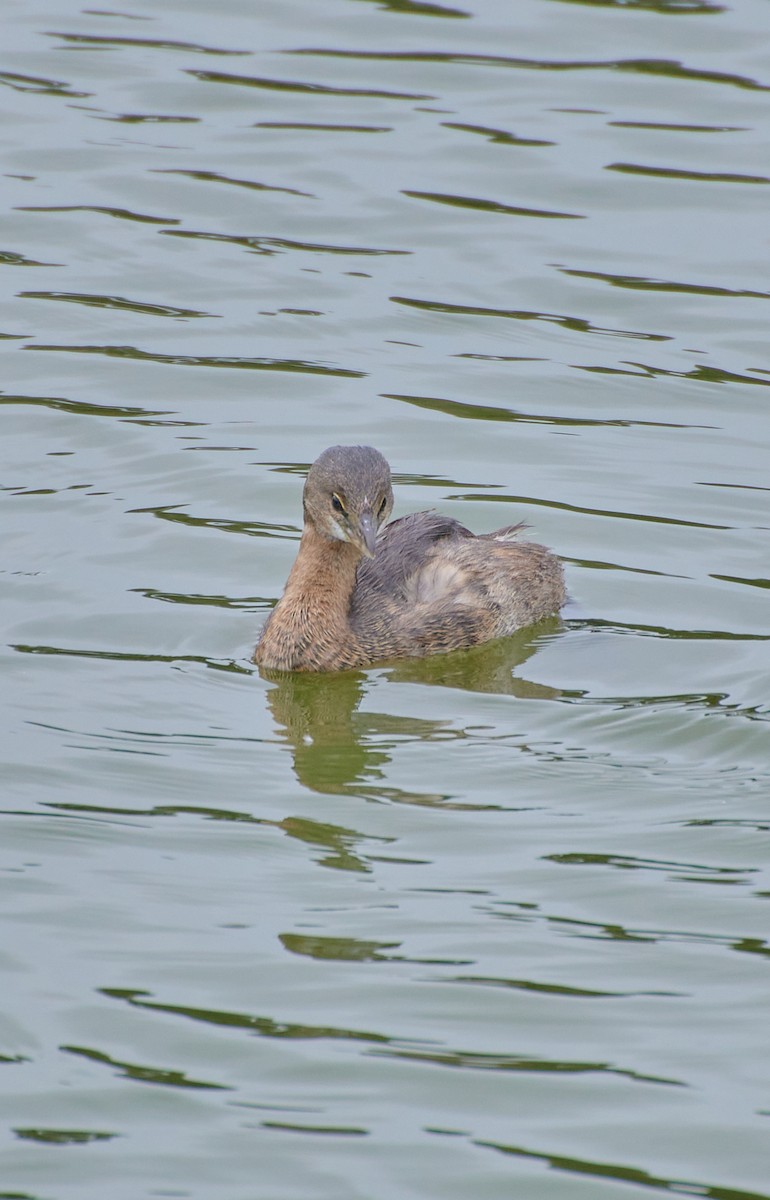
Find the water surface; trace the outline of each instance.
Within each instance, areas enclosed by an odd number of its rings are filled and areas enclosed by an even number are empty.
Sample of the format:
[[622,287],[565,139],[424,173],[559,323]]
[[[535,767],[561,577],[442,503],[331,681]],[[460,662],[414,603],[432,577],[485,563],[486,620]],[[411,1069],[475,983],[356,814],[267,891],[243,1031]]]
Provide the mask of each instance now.
[[[637,1193],[768,1200],[767,1014],[769,555],[767,120],[770,79],[766,7],[759,0],[638,2],[351,0],[197,3],[77,10],[59,0],[15,0],[4,15],[2,402],[3,785],[0,862],[4,901],[0,1196],[53,1200],[182,1196],[197,1200],[624,1199]],[[398,513],[436,506],[479,531],[521,520],[565,558],[572,601],[562,617],[467,653],[325,678],[261,679],[248,656],[297,550],[303,474],[320,449],[337,441],[373,442],[393,463]]]

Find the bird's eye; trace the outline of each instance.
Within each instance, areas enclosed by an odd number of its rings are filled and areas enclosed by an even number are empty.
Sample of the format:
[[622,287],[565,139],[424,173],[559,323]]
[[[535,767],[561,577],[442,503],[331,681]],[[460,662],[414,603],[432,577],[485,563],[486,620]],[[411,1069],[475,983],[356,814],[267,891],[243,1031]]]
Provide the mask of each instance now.
[[384,496],[379,507],[379,515],[382,516],[385,512],[387,505],[387,498],[388,497]]
[[339,496],[335,493],[332,497],[332,505],[335,510],[340,513],[345,513],[345,507],[342,501]]

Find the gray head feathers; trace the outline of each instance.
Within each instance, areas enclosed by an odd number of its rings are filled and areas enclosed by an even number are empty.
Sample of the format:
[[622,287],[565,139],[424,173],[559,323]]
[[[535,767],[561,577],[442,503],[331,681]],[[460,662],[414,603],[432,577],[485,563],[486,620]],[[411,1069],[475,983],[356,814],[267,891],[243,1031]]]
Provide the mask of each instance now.
[[378,529],[390,514],[393,502],[389,464],[379,451],[369,446],[337,446],[326,449],[311,466],[304,486],[303,499],[305,519],[313,524],[316,530],[330,539],[353,543],[366,557],[373,557]]
[[316,488],[344,494],[351,498],[369,499],[372,504],[377,496],[387,493],[391,487],[391,477],[389,465],[381,453],[373,447],[337,445],[325,450],[311,466],[305,484],[304,495]]

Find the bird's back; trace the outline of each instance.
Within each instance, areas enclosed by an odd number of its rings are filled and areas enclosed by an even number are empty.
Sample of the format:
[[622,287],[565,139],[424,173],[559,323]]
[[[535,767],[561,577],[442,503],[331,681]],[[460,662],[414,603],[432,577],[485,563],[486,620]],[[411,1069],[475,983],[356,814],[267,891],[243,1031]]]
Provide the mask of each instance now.
[[428,511],[408,515],[385,526],[378,537],[375,557],[360,562],[350,608],[350,623],[372,659],[424,655],[469,646],[510,633],[557,610],[565,599],[562,569],[558,559],[543,546],[516,540],[522,526],[509,527],[478,537],[452,518]]

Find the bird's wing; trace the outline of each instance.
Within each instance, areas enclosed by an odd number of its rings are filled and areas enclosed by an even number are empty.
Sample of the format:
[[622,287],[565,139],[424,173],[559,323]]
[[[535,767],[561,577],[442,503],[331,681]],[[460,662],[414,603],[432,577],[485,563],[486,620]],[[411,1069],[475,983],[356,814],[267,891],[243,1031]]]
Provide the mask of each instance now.
[[379,532],[374,559],[362,559],[358,569],[357,586],[365,594],[375,590],[388,597],[406,597],[408,580],[425,565],[437,543],[475,537],[472,533],[453,518],[435,512],[427,511],[407,515],[388,524]]

